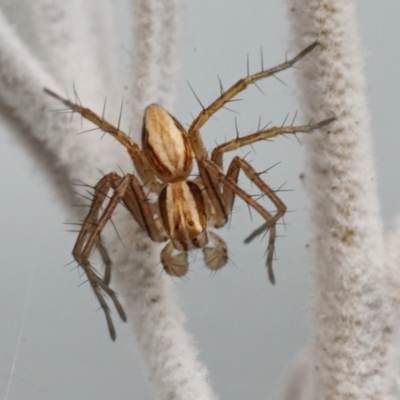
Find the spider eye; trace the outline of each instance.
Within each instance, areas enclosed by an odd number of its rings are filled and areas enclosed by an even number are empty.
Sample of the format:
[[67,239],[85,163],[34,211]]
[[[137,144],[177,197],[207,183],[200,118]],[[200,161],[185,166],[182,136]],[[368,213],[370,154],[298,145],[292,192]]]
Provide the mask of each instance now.
[[192,221],[188,221],[188,225],[191,226],[195,225],[194,224],[194,222]]
[[175,230],[179,230],[179,224],[176,224],[175,226]]

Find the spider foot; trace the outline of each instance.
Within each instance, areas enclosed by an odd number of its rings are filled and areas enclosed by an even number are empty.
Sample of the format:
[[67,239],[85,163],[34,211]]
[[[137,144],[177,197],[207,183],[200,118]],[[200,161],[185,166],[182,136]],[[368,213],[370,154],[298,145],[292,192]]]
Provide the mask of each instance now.
[[270,226],[270,222],[266,222],[256,229],[248,236],[244,239],[244,243],[247,244],[254,240],[257,237],[265,232],[267,232]]
[[127,318],[124,310],[118,299],[116,294],[114,290],[113,290],[106,284],[101,280],[100,280],[99,284],[102,289],[107,294],[114,304],[115,307],[122,321],[126,322]]
[[274,223],[270,228],[269,235],[269,240],[267,250],[267,260],[266,262],[269,280],[270,280],[271,284],[275,284],[275,278],[272,266],[273,259],[274,253],[274,249],[276,234],[276,219]]
[[245,238],[244,243],[247,244],[249,243],[257,237],[264,233],[266,234],[270,229],[270,234],[269,241],[267,249],[267,258],[266,263],[268,275],[269,279],[272,284],[275,284],[275,278],[272,266],[273,258],[274,254],[275,242],[276,233],[275,224],[271,226],[270,222],[266,222],[252,232],[249,236]]
[[126,315],[123,308],[118,299],[115,292],[105,283],[93,268],[88,261],[83,262],[79,262],[79,264],[84,270],[87,276],[95,295],[98,300],[103,311],[105,315],[111,339],[114,340],[116,339],[116,334],[114,326],[111,315],[111,311],[105,299],[105,295],[109,297],[112,301],[121,319],[125,322],[126,320]]
[[269,279],[271,283],[271,284],[275,284],[275,278],[273,270],[272,265],[274,250],[274,244],[270,244],[268,245],[267,254],[268,252],[267,259],[267,270]]

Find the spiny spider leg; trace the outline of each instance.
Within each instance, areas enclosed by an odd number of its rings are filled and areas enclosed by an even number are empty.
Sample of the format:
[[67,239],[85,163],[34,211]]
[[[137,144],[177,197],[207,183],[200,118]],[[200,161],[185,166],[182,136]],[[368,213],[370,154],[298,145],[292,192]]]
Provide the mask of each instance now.
[[256,238],[260,235],[267,231],[269,227],[268,223],[265,223],[261,225],[252,232],[244,239],[244,243],[247,244],[254,240]]
[[158,204],[152,204],[146,195],[141,184],[134,175],[129,175],[131,178],[130,186],[127,191],[123,201],[135,219],[147,233],[152,241],[157,242],[163,242],[169,239],[159,217],[153,217],[156,212],[159,216]]
[[103,281],[108,287],[109,283],[110,285],[111,275],[112,262],[104,245],[101,235],[100,234],[97,242],[95,246],[98,251],[99,252],[105,266],[104,272]]
[[[259,131],[242,137],[238,137],[232,140],[218,146],[212,151],[211,159],[219,168],[223,169],[223,154],[251,144],[261,140],[264,140],[284,134],[294,134],[298,132],[306,133],[323,127],[333,122],[336,118],[329,118],[318,123],[302,126],[289,126],[275,127]],[[250,243],[253,239],[270,228],[269,221],[258,228],[245,239],[245,243]],[[230,214],[233,206],[234,197],[230,197],[226,193],[227,186],[224,186],[223,193],[223,201],[225,205],[227,214]],[[237,178],[233,163],[231,163],[226,175],[237,182]],[[276,205],[279,210],[278,201],[281,205],[281,208],[285,207],[278,197],[271,190],[271,196],[267,195]]]
[[249,85],[283,70],[287,69],[291,67],[314,49],[319,43],[315,42],[302,51],[296,56],[289,60],[273,68],[253,74],[241,79],[224,92],[213,102],[207,107],[202,110],[192,123],[188,131],[188,136],[193,150],[198,161],[199,173],[205,189],[208,195],[213,208],[215,212],[215,222],[214,226],[218,228],[226,224],[228,220],[228,216],[222,199],[220,193],[219,186],[214,177],[203,166],[201,160],[207,158],[207,152],[202,141],[199,130],[208,120],[208,119],[234,97],[242,91]]
[[[107,197],[110,188],[115,188],[120,184],[121,178],[117,174],[111,173],[104,176],[97,184],[94,188],[93,198],[91,207],[80,232],[75,245],[75,251],[79,253],[82,252],[82,247],[86,240],[86,238],[90,236],[97,226],[98,222],[98,215],[103,204]],[[109,256],[102,240],[101,235],[100,234],[95,245],[95,246],[101,257],[105,266],[103,281],[106,285],[109,285],[111,278],[111,272],[112,262]]]
[[232,151],[247,145],[250,145],[258,141],[264,140],[284,134],[294,134],[298,132],[306,133],[323,127],[333,122],[336,118],[329,118],[318,123],[304,126],[287,126],[275,127],[259,131],[242,137],[238,137],[222,144],[213,149],[211,160],[217,164],[222,170],[223,164],[223,154],[227,152]]
[[[76,247],[80,242],[83,246],[86,237],[90,236],[97,225],[98,221],[98,214],[102,205],[107,197],[108,192],[110,188],[116,185],[116,183],[112,184],[113,180],[119,183],[119,177],[115,178],[112,174],[108,174],[101,179],[94,188],[93,201],[88,214],[85,220],[76,242]],[[106,285],[110,284],[112,263],[102,240],[101,236],[100,234],[95,246],[100,254],[105,266],[105,270],[103,280]],[[76,248],[78,252],[82,249]]]
[[[221,168],[210,160],[204,158],[201,162],[204,168],[208,170],[214,177],[223,184],[223,196],[227,209],[230,210],[233,204],[234,196],[237,195],[260,214],[267,222],[269,230],[269,240],[267,250],[267,263],[268,275],[271,283],[275,283],[275,279],[272,267],[273,256],[274,252],[274,246],[276,235],[276,222],[285,214],[286,207],[269,186],[259,177],[257,173],[251,165],[239,157],[235,157],[232,161],[228,169],[228,173],[225,175]],[[237,181],[240,169],[244,172],[247,177],[266,195],[270,198],[277,208],[277,212],[273,215],[269,212],[242,189],[238,186]]]
[[212,217],[209,221],[209,225],[213,226],[217,228],[223,227],[228,222],[229,214],[226,209],[219,186],[218,180],[199,162],[198,165],[199,172],[203,187],[208,195],[209,200],[212,206],[212,211],[211,213]]
[[[73,255],[76,261],[81,265],[85,272],[105,313],[111,337],[115,340],[115,332],[114,328],[108,307],[103,297],[99,287],[111,298],[122,320],[126,320],[125,313],[114,292],[108,285],[110,278],[112,272],[106,268],[111,268],[111,261],[106,250],[101,242],[100,235],[106,224],[110,218],[119,202],[123,202],[134,218],[142,228],[146,230],[149,236],[153,241],[160,242],[167,240],[167,236],[158,218],[154,218],[154,205],[150,203],[138,179],[133,174],[128,174],[121,178],[117,173],[111,173],[104,176],[96,185],[94,196],[90,210],[86,218],[73,250]],[[103,281],[92,268],[89,262],[89,257],[96,246],[106,264],[105,277]],[[101,208],[108,196],[109,189],[115,190],[101,216],[99,216]]]
[[107,322],[111,338],[115,341],[116,335],[109,308],[103,296],[103,291],[108,295],[113,302],[122,320],[126,322],[126,315],[116,296],[115,292],[101,279],[92,267],[89,261],[89,257],[99,239],[100,234],[122,197],[130,180],[129,175],[122,178],[116,187],[114,193],[94,228],[93,225],[94,216],[99,210],[106,197],[104,194],[105,185],[115,185],[115,181],[106,175],[96,186],[100,188],[96,196],[93,201],[91,209],[87,218],[85,221],[79,236],[73,250],[73,256],[78,263],[84,270],[99,302],[104,312]]
[[[111,173],[104,176],[96,185],[94,189],[92,204],[77,239],[74,250],[78,254],[82,253],[85,244],[88,237],[90,237],[98,224],[98,215],[102,206],[108,195],[110,188],[116,189],[122,180],[116,173]],[[106,285],[109,285],[111,277],[111,272],[112,262],[109,256],[102,240],[101,236],[100,234],[95,245],[96,248],[100,254],[105,266],[103,281]]]
[[194,143],[198,141],[202,144],[199,135],[200,128],[207,122],[210,117],[220,109],[229,101],[239,93],[246,89],[247,86],[256,82],[259,80],[266,78],[291,67],[314,49],[319,43],[315,42],[310,45],[293,58],[273,68],[253,74],[241,79],[224,92],[212,103],[209,106],[202,110],[192,123],[188,132],[190,136],[195,136],[193,144],[194,150],[198,157],[206,155],[204,151],[202,155],[195,151],[197,146]]
[[81,116],[90,121],[97,126],[103,131],[110,134],[112,136],[125,147],[133,161],[137,172],[142,180],[148,188],[157,193],[159,193],[161,186],[159,182],[155,178],[154,174],[149,170],[144,161],[142,155],[141,150],[137,144],[118,128],[114,126],[104,119],[89,109],[65,99],[54,92],[44,87],[44,92],[45,92],[63,103],[72,110],[80,114]]

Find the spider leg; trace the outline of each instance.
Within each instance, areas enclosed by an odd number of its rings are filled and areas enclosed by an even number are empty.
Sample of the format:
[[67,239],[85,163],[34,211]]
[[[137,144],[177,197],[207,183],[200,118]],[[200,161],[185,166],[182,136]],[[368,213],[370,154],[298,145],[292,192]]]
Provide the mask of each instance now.
[[[288,134],[293,134],[297,132],[309,132],[323,127],[334,121],[334,117],[322,121],[316,124],[312,124],[303,126],[289,126],[275,127],[261,130],[252,134],[247,135],[243,137],[238,137],[232,140],[217,146],[213,151],[211,157],[211,161],[217,165],[222,171],[223,167],[223,154],[251,144],[261,140],[265,140],[279,135]],[[211,219],[210,224],[219,227],[226,225],[228,216],[232,211],[234,196],[231,196],[231,192],[225,184],[221,198],[219,186],[215,181],[209,171],[204,171],[204,167],[200,162],[199,167],[202,180],[204,181],[208,196],[215,210],[215,220]],[[226,175],[236,182],[239,170],[235,163],[231,163],[230,167]],[[266,230],[261,228],[260,233]],[[251,239],[255,237],[252,233]]]
[[232,151],[247,145],[250,145],[258,141],[269,139],[280,135],[289,134],[294,134],[298,132],[302,132],[307,133],[321,128],[329,124],[335,120],[335,118],[330,118],[314,124],[299,126],[288,126],[274,127],[256,132],[242,137],[238,137],[216,147],[213,151],[211,156],[211,160],[222,169],[223,167],[223,154],[227,152]]
[[[211,116],[219,110],[234,97],[241,92],[246,89],[247,86],[291,67],[314,49],[319,43],[315,42],[306,48],[293,58],[270,69],[261,71],[241,79],[224,92],[213,102],[207,107],[202,110],[192,123],[188,131],[189,136],[193,136],[192,141],[193,147],[196,147],[196,143],[201,141],[199,134],[200,129],[208,120]],[[198,154],[194,148],[197,157],[203,156],[206,154]],[[198,149],[200,150],[199,145],[197,145]]]
[[[226,206],[227,211],[230,211],[234,200],[234,196],[237,195],[260,214],[266,220],[266,229],[269,229],[269,239],[267,249],[267,258],[266,263],[268,271],[268,275],[271,283],[275,282],[272,266],[276,233],[276,222],[283,216],[286,211],[286,207],[284,204],[273,191],[259,176],[252,166],[244,160],[239,157],[234,157],[229,167],[226,176],[221,168],[212,161],[207,159],[201,160],[201,164],[220,182],[223,184],[223,196]],[[237,181],[240,170],[242,170],[249,179],[266,195],[267,195],[278,209],[274,215],[269,212],[242,189],[238,186]]]
[[133,175],[129,175],[131,180],[123,199],[124,204],[133,215],[135,219],[148,234],[151,240],[155,242],[165,242],[168,238],[164,228],[159,217],[154,217],[155,212],[159,215],[161,214],[158,210],[158,204],[152,204],[147,197],[139,180]]
[[188,131],[188,137],[197,160],[199,169],[200,176],[209,199],[215,212],[215,218],[214,225],[219,228],[227,223],[229,214],[227,211],[219,189],[219,185],[216,179],[202,164],[202,160],[207,158],[207,152],[202,141],[199,130],[207,122],[209,118],[240,92],[246,89],[247,86],[267,77],[274,75],[276,73],[291,67],[314,49],[318,44],[318,42],[314,42],[293,58],[273,68],[267,70],[263,70],[259,72],[241,79],[224,92],[213,102],[207,107],[202,110],[192,123]]
[[212,173],[199,162],[198,167],[202,185],[208,196],[208,199],[212,206],[212,210],[209,219],[209,225],[219,228],[223,226],[228,222],[228,218],[229,214],[226,209],[226,206],[220,189],[218,180],[214,177]]
[[[112,173],[106,175],[96,184],[93,196],[93,201],[91,205],[90,210],[86,218],[79,234],[73,251],[77,253],[82,252],[82,247],[85,243],[86,237],[90,236],[97,225],[97,217],[111,187],[115,187],[119,183],[121,178],[116,174]],[[103,280],[108,286],[111,276],[111,270],[112,262],[103,243],[100,234],[95,245],[100,254],[105,266],[105,271]]]
[[[150,203],[139,181],[134,175],[128,174],[121,178],[117,173],[111,173],[106,175],[96,184],[95,189],[94,198],[89,212],[86,218],[73,250],[73,255],[75,259],[84,270],[106,316],[111,337],[115,340],[115,331],[108,306],[104,299],[103,292],[107,294],[113,302],[122,320],[127,320],[124,311],[118,300],[114,291],[108,287],[111,276],[111,269],[112,263],[102,242],[100,235],[106,224],[111,217],[118,203],[122,201],[141,227],[146,230],[148,234],[153,241],[161,242],[167,239],[166,233],[162,228],[158,218],[154,218],[154,205]],[[100,253],[106,265],[105,275],[103,281],[99,276],[97,272],[93,269],[89,261],[89,258],[95,246]],[[103,212],[99,217],[101,208],[108,196],[109,189],[115,190]]]
[[96,249],[98,250],[103,261],[105,266],[103,279],[104,283],[108,286],[110,283],[111,278],[111,274],[112,262],[104,245],[101,235],[100,235],[96,244]]
[[[104,298],[104,293],[108,295],[113,302],[122,320],[126,321],[126,315],[114,292],[100,277],[90,264],[89,257],[95,246],[98,242],[101,232],[111,216],[124,194],[127,186],[130,181],[130,176],[126,176],[121,178],[116,174],[111,173],[102,178],[96,186],[96,194],[88,215],[83,225],[73,250],[73,255],[75,259],[85,272],[96,296],[104,312],[107,322],[111,338],[115,340],[116,335],[109,308]],[[106,197],[105,189],[115,186],[115,191],[101,216],[95,226],[92,222],[96,220],[99,211]]]
[[[223,157],[224,153],[232,151],[247,145],[250,145],[258,141],[265,140],[281,135],[288,134],[294,134],[298,132],[307,133],[321,128],[329,124],[335,120],[335,118],[330,118],[314,124],[299,126],[288,126],[274,127],[267,129],[263,129],[252,134],[241,137],[237,137],[216,147],[213,151],[211,157],[211,161],[215,163],[219,168],[223,169]],[[228,215],[231,213],[233,205],[234,198],[231,194],[231,190],[225,185],[223,189],[223,202],[225,205],[225,210]],[[245,243],[248,243],[268,229],[269,223],[267,222],[258,228],[246,238]],[[231,163],[226,175],[237,182],[239,172],[239,168],[236,163]],[[279,200],[273,191],[271,193],[270,197],[273,202],[278,202]],[[277,200],[273,201],[272,197]]]
[[[111,173],[106,175],[96,184],[93,196],[93,201],[91,205],[90,210],[85,220],[77,239],[74,249],[75,252],[80,253],[82,252],[82,246],[85,244],[86,238],[90,236],[97,226],[98,222],[98,215],[103,204],[107,198],[108,192],[111,188],[115,189],[120,183],[121,179],[116,173]],[[110,284],[112,262],[103,243],[101,236],[99,235],[98,239],[95,245],[96,249],[98,250],[105,265],[105,271],[103,280],[106,285]]]
[[60,96],[54,92],[46,88],[43,89],[46,93],[60,101],[73,111],[77,112],[84,118],[90,121],[102,130],[112,136],[126,148],[135,166],[135,168],[138,174],[147,187],[151,190],[158,193],[161,189],[161,185],[156,179],[154,175],[147,166],[142,156],[141,150],[137,144],[118,128],[114,126],[104,119],[89,109],[84,107],[79,104],[74,103]]

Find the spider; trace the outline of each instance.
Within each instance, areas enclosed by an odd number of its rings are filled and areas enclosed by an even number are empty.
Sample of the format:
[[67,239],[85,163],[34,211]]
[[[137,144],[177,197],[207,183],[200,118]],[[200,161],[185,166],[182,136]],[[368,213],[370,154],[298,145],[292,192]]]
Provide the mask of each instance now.
[[[174,276],[182,276],[188,271],[187,252],[196,249],[203,249],[206,267],[216,271],[228,262],[227,246],[223,239],[213,232],[209,231],[209,227],[220,228],[227,224],[236,194],[261,215],[266,222],[248,237],[247,242],[264,232],[269,231],[266,262],[270,282],[275,282],[272,266],[277,221],[285,214],[286,206],[246,160],[237,156],[233,158],[225,173],[223,169],[223,154],[278,135],[312,131],[333,122],[333,118],[314,124],[299,126],[284,126],[262,129],[254,133],[228,141],[215,147],[209,157],[200,135],[200,129],[210,117],[250,84],[289,68],[313,50],[319,44],[315,42],[291,59],[273,68],[259,72],[241,79],[224,92],[221,88],[221,95],[195,118],[187,131],[175,118],[159,105],[153,104],[146,108],[143,120],[141,148],[123,132],[90,110],[63,98],[50,90],[44,89],[48,93],[113,137],[125,147],[133,162],[136,173],[121,176],[114,172],[108,173],[95,185],[93,198],[89,212],[84,221],[72,253],[74,258],[83,269],[105,314],[111,338],[115,341],[116,335],[109,308],[103,294],[109,295],[123,321],[127,319],[114,291],[109,286],[111,271],[111,261],[101,240],[100,234],[119,203],[123,203],[137,222],[154,242],[167,242],[160,255],[162,265],[167,273]],[[276,206],[276,213],[269,212],[245,191],[238,186],[238,177],[241,170]],[[103,279],[90,264],[89,257],[96,246],[105,262],[105,271]],[[156,202],[150,202],[144,190],[144,186],[159,197]],[[200,175],[192,180],[188,179],[195,161]],[[101,206],[109,199],[103,211]],[[107,197],[111,189],[112,195]]]

